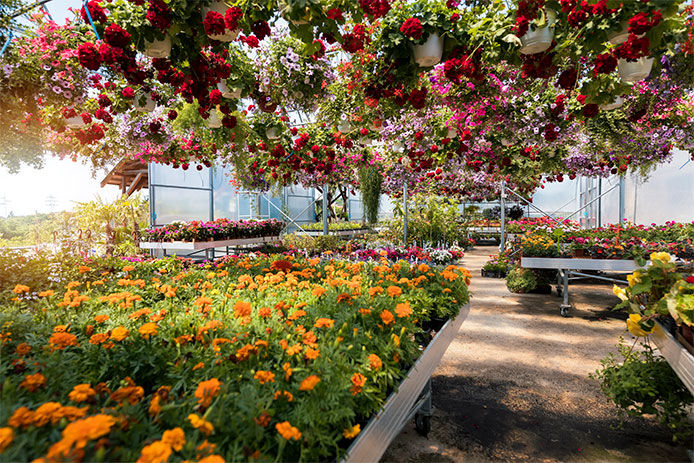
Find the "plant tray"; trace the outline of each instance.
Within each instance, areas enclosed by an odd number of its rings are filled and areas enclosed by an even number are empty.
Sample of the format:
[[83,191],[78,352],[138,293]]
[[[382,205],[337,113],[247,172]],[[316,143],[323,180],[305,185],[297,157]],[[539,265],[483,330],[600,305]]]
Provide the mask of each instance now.
[[689,390],[694,394],[694,356],[680,343],[675,338],[671,333],[658,322],[656,322],[652,337],[660,352]]
[[416,409],[417,400],[450,344],[457,334],[463,322],[469,314],[470,306],[466,303],[455,318],[447,321],[426,348],[394,392],[389,397],[381,410],[371,418],[361,433],[348,449],[341,463],[378,462],[392,441],[400,432]]
[[[351,236],[356,234],[367,233],[372,232],[372,229],[366,228],[361,228],[359,229],[337,230],[330,230],[328,235],[347,236]],[[310,230],[305,232],[296,232],[300,235],[315,236],[319,236],[323,235],[323,230]]]
[[171,249],[178,250],[190,250],[194,251],[207,249],[242,246],[254,244],[276,243],[280,241],[280,236],[267,236],[252,238],[227,240],[211,241],[194,241],[190,242],[186,241],[158,242],[140,242],[140,248],[144,249],[167,250]]
[[570,258],[529,257],[528,257],[521,257],[521,267],[528,268],[551,269],[592,270],[596,270],[616,272],[632,272],[640,267],[632,260],[602,259]]

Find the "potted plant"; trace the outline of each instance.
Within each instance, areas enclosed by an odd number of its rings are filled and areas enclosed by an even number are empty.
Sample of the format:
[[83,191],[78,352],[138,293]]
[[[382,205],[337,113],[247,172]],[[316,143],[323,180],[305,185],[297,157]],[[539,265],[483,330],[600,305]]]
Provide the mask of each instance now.
[[519,51],[521,54],[530,55],[543,52],[550,48],[554,37],[553,27],[557,17],[555,12],[551,9],[544,9],[539,11],[537,17],[528,27],[526,32],[520,37],[521,45]]
[[159,38],[155,37],[152,41],[148,40],[145,40],[145,45],[142,53],[152,58],[166,58],[170,56],[171,52],[172,45],[170,36],[164,33],[163,38]]

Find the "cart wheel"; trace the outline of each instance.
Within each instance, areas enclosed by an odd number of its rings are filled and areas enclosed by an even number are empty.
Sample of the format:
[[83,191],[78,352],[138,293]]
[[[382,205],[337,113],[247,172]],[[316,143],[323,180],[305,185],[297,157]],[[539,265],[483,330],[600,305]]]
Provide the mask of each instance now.
[[561,306],[560,308],[560,312],[561,316],[566,317],[570,316],[569,315],[569,310],[570,306]]
[[430,417],[419,413],[415,415],[415,426],[418,433],[426,438],[431,429],[431,424]]

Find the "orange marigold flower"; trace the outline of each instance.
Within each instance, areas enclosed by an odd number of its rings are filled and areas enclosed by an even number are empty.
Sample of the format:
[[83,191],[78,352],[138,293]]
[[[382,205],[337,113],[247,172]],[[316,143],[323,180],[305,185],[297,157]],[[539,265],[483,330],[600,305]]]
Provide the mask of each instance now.
[[240,318],[251,315],[251,303],[244,301],[237,301],[234,305],[234,315],[238,318]]
[[372,370],[377,370],[381,368],[382,366],[382,362],[379,356],[375,354],[370,354],[368,358],[369,362],[370,362],[370,366]]
[[266,427],[270,424],[271,420],[271,417],[267,411],[263,411],[259,417],[254,418],[254,422],[258,425],[262,427]]
[[387,291],[388,295],[392,297],[397,297],[401,295],[402,294],[402,290],[400,287],[396,286],[388,286]]
[[267,318],[271,316],[272,314],[272,309],[268,307],[263,307],[258,310],[258,313],[261,318]]
[[17,284],[12,291],[16,294],[19,295],[23,293],[26,293],[30,291],[30,289],[29,287],[25,285]]
[[135,463],[163,463],[167,462],[172,453],[172,449],[170,445],[160,440],[157,440],[143,448],[139,457]]
[[64,417],[69,421],[73,421],[79,418],[83,418],[86,416],[89,406],[85,406],[81,408],[76,407],[72,406],[62,406],[58,413],[59,417]]
[[113,416],[103,414],[99,414],[75,421],[67,425],[62,433],[63,439],[52,446],[49,450],[47,456],[48,460],[61,460],[68,457],[73,446],[77,449],[83,448],[88,441],[97,439],[109,433],[116,420]]
[[147,308],[143,308],[132,313],[128,316],[129,319],[133,319],[136,320],[151,313],[151,309]]
[[327,290],[325,288],[318,286],[317,286],[313,288],[312,292],[313,296],[317,297],[321,297]]
[[161,411],[161,404],[160,406],[161,400],[162,400],[160,395],[154,395],[150,401],[150,404],[148,409],[148,413],[152,416],[157,416]]
[[395,312],[399,318],[405,318],[412,314],[412,310],[408,301],[404,303],[398,303],[396,306]]
[[420,272],[425,273],[429,272],[430,268],[427,264],[421,263],[417,267]]
[[292,374],[292,370],[290,366],[290,363],[284,363],[283,365],[283,369],[285,372],[285,381],[288,381]]
[[183,335],[176,337],[173,339],[176,344],[184,345],[185,344],[192,341],[193,339],[194,338],[190,335]]
[[351,295],[347,293],[342,293],[337,296],[337,303],[345,302],[349,303],[351,300]]
[[62,408],[60,403],[56,402],[45,402],[35,410],[33,424],[38,427],[44,426],[50,422],[54,424],[60,420],[61,416],[57,412]]
[[97,323],[103,323],[107,321],[110,317],[109,315],[98,315],[94,317],[94,321]]
[[127,399],[130,405],[134,405],[142,399],[144,395],[144,391],[142,387],[138,386],[125,386],[127,387],[122,387],[115,391],[110,395],[111,400],[121,403],[123,401]]
[[191,414],[187,417],[193,427],[201,432],[206,435],[210,435],[214,431],[214,427],[211,423],[200,417],[196,414]]
[[452,281],[456,280],[458,278],[458,274],[452,271],[448,270],[444,270],[441,274],[442,277],[447,280]]
[[315,387],[321,380],[318,376],[314,375],[310,375],[301,382],[299,389],[301,391],[310,391],[314,389]]
[[305,358],[308,360],[314,360],[320,356],[320,350],[318,349],[307,348],[305,352]]
[[89,340],[90,344],[98,345],[102,343],[104,343],[109,339],[109,335],[106,333],[99,333],[92,335]]
[[116,341],[121,341],[128,337],[130,331],[124,327],[120,326],[112,330],[110,338]]
[[203,362],[199,362],[193,367],[193,371],[195,371],[199,369],[204,368],[204,364]]
[[334,320],[327,318],[318,318],[313,326],[319,328],[323,327],[332,328],[335,322]]
[[274,262],[273,262],[270,267],[271,270],[280,271],[288,271],[292,269],[292,264],[286,260],[279,260]]
[[384,324],[386,325],[390,324],[394,322],[394,317],[392,313],[386,309],[381,312],[380,317]]
[[55,350],[63,350],[69,346],[73,346],[77,344],[77,337],[73,334],[65,332],[57,332],[53,333],[49,339],[49,343],[51,347]]
[[350,389],[353,395],[360,393],[362,389],[366,382],[366,377],[360,373],[356,373],[351,377],[351,381],[353,385]]
[[142,336],[143,338],[148,339],[149,339],[149,337],[157,334],[158,326],[156,323],[148,322],[141,326],[138,330],[138,331]]
[[43,291],[39,292],[39,297],[50,297],[54,295],[55,294],[54,290],[45,290],[47,291]]
[[212,379],[205,381],[200,382],[195,392],[194,396],[198,399],[198,403],[203,407],[208,407],[211,403],[214,397],[216,397],[219,393],[221,384],[219,380],[213,377]]
[[301,437],[301,432],[296,427],[292,426],[289,421],[284,421],[284,422],[276,424],[276,429],[283,438],[287,440],[293,439],[298,441]]
[[256,379],[261,383],[259,384],[264,384],[268,382],[274,382],[274,378],[275,376],[273,372],[263,370],[259,370],[254,374],[254,379]]
[[171,446],[172,450],[179,451],[182,449],[186,442],[184,431],[179,427],[170,430],[164,431],[163,435],[161,440]]
[[368,291],[369,295],[373,297],[374,295],[383,293],[383,288],[379,286],[375,286],[377,287],[372,287],[368,289]]
[[14,436],[14,430],[9,427],[0,428],[0,454],[4,452],[7,447],[12,443]]
[[20,387],[24,388],[31,392],[34,392],[40,388],[45,386],[46,380],[44,376],[40,373],[34,373],[36,374],[26,375],[24,380],[20,383]]
[[343,436],[348,439],[352,439],[356,437],[360,432],[361,431],[360,424],[357,424],[353,426],[348,428],[343,431]]
[[93,398],[96,396],[96,391],[92,388],[90,384],[77,384],[73,389],[68,395],[69,399],[75,402],[79,403],[91,400]]
[[87,266],[79,266],[78,268],[78,272],[81,274],[91,271],[91,268]]
[[282,391],[276,391],[274,395],[274,400],[276,400],[281,397],[285,397],[289,403],[293,401],[293,395],[288,391],[284,390]]
[[30,353],[32,349],[30,345],[24,342],[17,345],[16,350],[17,355],[22,356],[26,355]]
[[205,458],[199,459],[197,463],[225,463],[225,462],[224,458],[219,455],[213,455],[215,454],[204,457]]
[[122,271],[127,272],[131,272],[129,271],[135,270],[135,267],[132,265],[127,265],[122,268]]

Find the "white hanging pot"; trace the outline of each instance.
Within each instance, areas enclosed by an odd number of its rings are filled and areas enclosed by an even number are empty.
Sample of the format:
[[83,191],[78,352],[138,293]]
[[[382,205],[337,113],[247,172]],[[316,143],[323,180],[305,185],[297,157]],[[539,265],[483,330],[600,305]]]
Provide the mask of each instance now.
[[269,140],[273,140],[279,138],[278,131],[279,130],[275,127],[271,127],[266,129],[266,136]]
[[168,34],[161,40],[155,39],[153,42],[145,41],[145,49],[143,53],[144,54],[152,58],[166,58],[170,56],[172,44]]
[[237,29],[238,30],[228,31],[228,30],[223,34],[214,34],[208,35],[209,38],[215,40],[222,42],[231,42],[235,40],[239,34],[240,31]]
[[80,115],[72,117],[66,119],[66,126],[71,129],[79,129],[87,126],[85,125],[88,125],[84,123],[84,121]]
[[421,67],[431,67],[437,64],[441,61],[443,50],[443,38],[437,33],[435,32],[430,34],[427,40],[422,44],[414,45],[414,54],[415,62]]
[[447,131],[447,138],[452,139],[456,138],[458,133],[456,129],[452,128],[449,127]]
[[152,112],[156,105],[154,100],[152,99],[151,92],[148,92],[140,96],[136,96],[134,100],[134,107],[136,111],[143,112]]
[[622,80],[626,82],[638,82],[649,76],[653,65],[654,59],[653,57],[642,57],[635,61],[628,61],[625,59],[618,59],[618,71]]
[[620,29],[615,31],[609,32],[607,36],[608,36],[608,41],[613,45],[619,45],[623,43],[627,40],[629,35],[628,28],[628,23],[625,21],[620,24]]
[[556,20],[556,13],[552,10],[546,10],[545,14],[546,14],[547,25],[544,27],[536,29],[531,26],[525,34],[520,38],[521,42],[521,47],[518,51],[522,54],[534,54],[543,52],[550,48],[554,34],[552,26]]
[[341,133],[345,133],[350,132],[352,128],[350,123],[346,120],[342,120],[338,125],[338,129]]
[[624,103],[624,99],[620,96],[617,96],[615,100],[611,103],[600,105],[599,108],[601,110],[605,110],[607,111],[617,109],[621,107]]
[[210,128],[218,128],[222,127],[222,123],[218,115],[216,110],[211,110],[210,115],[207,120],[207,126]]
[[242,93],[240,88],[234,87],[230,88],[225,81],[221,80],[217,85],[217,89],[221,92],[223,97],[229,99],[236,99],[240,98]]

